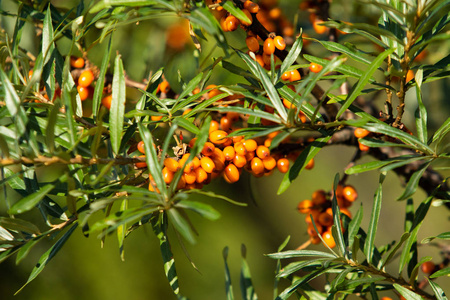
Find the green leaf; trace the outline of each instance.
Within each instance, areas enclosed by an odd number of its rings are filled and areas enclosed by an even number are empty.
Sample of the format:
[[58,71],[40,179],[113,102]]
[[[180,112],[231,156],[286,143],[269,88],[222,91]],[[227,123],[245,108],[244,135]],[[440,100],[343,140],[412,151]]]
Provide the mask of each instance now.
[[32,271],[27,281],[15,294],[16,295],[29,283],[33,280],[42,272],[44,268],[49,262],[57,253],[68,239],[76,228],[77,228],[78,223],[75,223],[51,248],[42,255],[37,264]]
[[199,194],[213,198],[224,200],[232,204],[239,206],[243,206],[243,207],[247,206],[247,203],[238,202],[231,199],[225,196],[216,194],[214,192],[210,191],[206,191],[198,189],[192,189],[194,190],[190,190],[184,191],[184,193],[189,194],[194,193]]
[[366,64],[370,64],[371,60],[362,55],[356,48],[355,46],[349,43],[347,43],[349,46],[342,45],[338,43],[330,41],[315,40],[315,41],[320,43],[321,44],[327,49],[330,51],[344,54],[353,59],[356,61]]
[[336,258],[336,256],[330,253],[320,251],[312,250],[291,250],[287,251],[279,252],[277,253],[267,254],[268,257],[275,259],[296,258],[307,257],[317,257],[332,258],[332,259]]
[[236,52],[244,61],[249,67],[252,73],[258,78],[259,78],[273,106],[276,110],[280,116],[285,123],[287,120],[287,114],[285,109],[275,87],[264,69],[254,60],[248,55],[236,49]]
[[9,229],[19,232],[24,232],[35,235],[39,235],[40,233],[38,227],[34,224],[22,219],[14,218],[0,217],[0,226]]
[[390,261],[401,247],[405,241],[409,238],[410,234],[409,232],[406,232],[402,235],[400,240],[390,252],[387,257],[383,262],[380,268],[381,269],[387,264],[390,262]]
[[327,258],[317,258],[319,259],[310,260],[306,260],[298,262],[294,262],[289,264],[285,267],[283,268],[279,274],[277,274],[277,277],[282,277],[284,278],[294,273],[310,266],[321,267],[323,262],[329,259]]
[[302,29],[300,29],[300,32],[296,40],[289,51],[286,57],[283,61],[279,70],[279,74],[278,78],[280,78],[283,73],[286,72],[291,65],[296,62],[297,59],[300,54],[303,44]]
[[192,231],[190,226],[191,226],[186,218],[182,216],[176,208],[172,208],[168,210],[167,211],[167,215],[170,222],[179,233],[187,240],[191,243],[193,244],[195,243],[195,239],[193,231]]
[[49,193],[49,192],[55,188],[55,184],[46,184],[46,185],[39,189],[38,191],[23,198],[14,204],[8,211],[8,213],[12,215],[19,214],[26,212],[30,210],[40,203],[39,202]]
[[277,192],[278,195],[286,191],[288,187],[289,187],[293,180],[295,180],[306,165],[326,144],[331,138],[331,135],[318,138],[304,149],[287,173],[285,175],[283,179]]
[[338,112],[336,118],[339,118],[347,109],[359,95],[362,90],[367,84],[374,73],[378,68],[384,61],[386,57],[393,53],[395,49],[389,49],[379,54],[376,59],[372,62],[364,74],[353,88],[351,92]]
[[450,273],[450,267],[447,267],[442,269],[438,271],[437,271],[430,276],[430,278],[437,278],[443,276],[448,276]]
[[188,86],[184,87],[178,98],[177,97],[177,104],[179,99],[180,100],[187,96],[190,93],[196,88],[201,81],[203,77],[203,73],[201,72],[195,76],[187,85]]
[[234,300],[233,290],[231,282],[231,278],[229,269],[227,261],[228,255],[228,247],[225,247],[223,250],[222,254],[223,256],[225,267],[225,281],[226,295],[226,299],[229,300]]
[[[16,265],[18,265],[28,254],[35,244],[41,240],[43,236],[38,236],[38,237],[29,241],[24,245],[21,247],[17,253],[16,260]],[[1,258],[0,260],[1,262]]]
[[246,260],[246,248],[244,244],[241,245],[242,261],[240,277],[240,284],[242,296],[244,300],[257,300],[258,298],[252,282],[250,271],[250,269]]
[[98,113],[101,104],[101,100],[103,95],[103,92],[105,77],[108,67],[111,54],[111,52],[112,46],[111,48],[112,40],[112,35],[111,35],[104,53],[103,56],[100,68],[99,75],[99,76],[95,85],[95,87],[93,97],[92,110],[94,119],[95,119]]
[[[349,244],[348,246],[351,250],[356,236],[360,228],[360,226],[363,216],[363,207],[362,204],[353,218],[350,222],[348,228],[348,240]],[[352,257],[353,255],[355,260],[356,257],[356,253],[352,253]]]
[[436,296],[438,300],[448,300],[448,299],[445,294],[445,293],[441,287],[438,284],[426,277],[427,280]]
[[345,170],[345,173],[349,175],[356,174],[369,171],[380,169],[380,168],[389,164],[393,162],[391,161],[372,161],[370,162],[353,166]]
[[220,218],[220,213],[216,210],[210,205],[201,202],[195,201],[182,200],[176,204],[175,203],[175,207],[187,209],[191,210],[199,214],[206,219],[214,221]]
[[418,186],[420,180],[423,174],[430,164],[430,162],[426,162],[419,167],[418,170],[413,173],[407,184],[403,193],[397,200],[404,200],[410,198],[415,192]]
[[[430,139],[432,140],[427,143],[430,144],[437,141],[441,141],[446,134],[450,131],[450,116],[433,135],[434,136]],[[437,144],[439,144],[438,142]]]
[[216,107],[208,109],[208,110],[221,112],[236,112],[242,114],[258,117],[264,119],[269,120],[276,123],[280,123],[281,121],[278,115],[276,115],[266,112],[259,110],[247,108],[236,106],[230,106],[228,107]]
[[361,278],[349,280],[347,280],[340,284],[338,287],[339,290],[344,290],[353,291],[355,288],[363,285],[385,280],[386,278],[383,276],[379,276],[373,275],[375,276]]
[[195,135],[198,135],[200,132],[199,128],[191,121],[187,120],[185,117],[181,116],[181,117],[176,118],[174,122],[175,123],[180,126],[184,128]]
[[224,5],[223,3],[223,8],[242,21],[243,21],[246,23],[251,23],[251,21],[242,11],[242,10],[236,7],[233,1],[225,1]]
[[[124,242],[127,224],[128,223],[124,223],[117,227],[117,234],[119,246],[119,251],[121,259],[123,262],[125,260],[124,251]],[[123,212],[123,211],[127,210],[128,206],[128,199],[123,199],[121,204],[120,207],[119,212]]]
[[382,184],[387,174],[383,173],[380,175],[379,184],[376,192],[374,198],[374,202],[370,221],[366,239],[365,241],[364,250],[368,263],[372,263],[372,260],[374,252],[374,248],[375,248],[374,244],[381,209],[382,197]]
[[440,234],[439,235],[430,237],[423,239],[421,243],[426,244],[424,243],[428,243],[437,238],[437,239],[450,240],[450,230],[449,232],[445,232]]
[[[418,136],[420,140],[422,143],[426,143],[428,139],[427,130],[427,112],[426,108],[423,103],[422,99],[422,95],[420,85],[417,79],[416,80],[417,83],[416,88],[416,96],[418,103],[418,107],[415,113],[416,121],[416,125]],[[423,74],[423,70],[421,68],[416,74],[416,78],[422,74]]]
[[396,283],[393,284],[393,285],[396,290],[404,297],[409,300],[423,300],[423,298],[419,295],[412,291]]
[[120,154],[119,153],[120,144],[122,137],[123,126],[126,96],[126,89],[124,73],[122,60],[120,55],[117,55],[114,66],[114,70],[112,86],[112,99],[109,118],[110,128],[110,132],[111,144],[112,148],[116,155]]
[[339,250],[341,253],[341,255],[347,256],[346,246],[344,240],[343,234],[343,230],[341,226],[341,220],[339,207],[337,203],[336,190],[336,189],[339,184],[339,173],[336,173],[334,180],[333,186],[332,205],[333,221],[334,225],[332,227],[332,232]]

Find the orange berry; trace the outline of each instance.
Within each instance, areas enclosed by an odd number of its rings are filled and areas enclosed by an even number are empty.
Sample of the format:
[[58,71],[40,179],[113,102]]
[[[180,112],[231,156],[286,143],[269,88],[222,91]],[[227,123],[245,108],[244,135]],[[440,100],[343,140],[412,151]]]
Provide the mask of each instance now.
[[283,37],[279,36],[276,36],[273,41],[274,41],[275,47],[280,50],[284,50],[286,47],[286,43]]
[[264,67],[264,63],[265,65],[262,55],[259,55],[259,54],[255,56],[255,61],[259,63],[258,64],[262,67]]
[[200,161],[201,167],[203,169],[208,173],[212,173],[214,171],[215,167],[215,165],[213,161],[210,157],[204,156],[206,157],[202,157]]
[[381,300],[394,300],[390,297],[383,297],[381,298],[379,299]]
[[77,86],[77,91],[80,97],[80,100],[83,101],[89,98],[90,94],[90,89],[89,85],[88,87]]
[[288,109],[295,109],[295,110],[297,109],[296,105],[295,105],[288,100],[284,98],[283,99],[283,105]]
[[326,203],[327,201],[327,195],[325,191],[323,190],[315,190],[312,195],[312,199],[311,199],[315,205],[320,206]]
[[334,248],[336,245],[336,243],[333,236],[332,235],[331,230],[327,230],[322,236],[322,237],[324,240],[324,241],[330,248]]
[[272,8],[269,12],[269,17],[274,20],[278,19],[278,17],[279,19],[282,13],[280,8],[278,7],[274,7],[276,8]]
[[88,87],[94,80],[94,76],[93,72],[89,69],[84,71],[83,71],[78,79],[78,85],[84,87]]
[[305,169],[309,170],[313,168],[315,164],[315,163],[314,159],[312,159],[306,164]]
[[320,24],[321,23],[323,23],[323,21],[316,17],[314,21],[313,22],[313,28],[317,34],[323,34],[327,32],[328,30],[329,29],[325,26]]
[[247,139],[242,142],[242,143],[245,148],[247,151],[248,152],[255,151],[257,148],[257,142],[253,139]]
[[276,167],[277,163],[274,157],[273,156],[269,156],[269,157],[262,160],[263,164],[264,164],[264,168],[267,170],[272,170]]
[[180,179],[177,184],[177,189],[184,189],[186,185],[186,180],[185,182],[184,176],[181,176]]
[[271,145],[271,143],[273,139],[268,138],[268,140],[267,138],[264,142],[264,146],[268,147],[268,149]]
[[228,133],[222,130],[216,130],[209,133],[209,138],[212,143],[220,145],[226,143],[228,139],[227,137]]
[[213,119],[210,123],[209,133],[211,133],[213,131],[219,130],[219,122],[218,122],[214,120]]
[[192,183],[196,182],[197,177],[195,171],[193,170],[189,172],[184,172],[183,176],[185,180],[186,184],[194,184]]
[[249,26],[251,25],[253,21],[253,17],[252,16],[248,10],[244,8],[243,10],[242,8],[242,12],[247,16],[250,21],[251,22],[241,21],[243,20],[239,21],[245,26]]
[[225,25],[228,31],[234,31],[238,28],[239,24],[239,20],[234,16],[233,15],[229,15],[225,20]]
[[310,240],[312,244],[320,244],[321,241],[318,235],[313,235],[315,236],[310,236]]
[[243,136],[234,136],[231,138],[233,143],[237,143],[242,141],[243,140]]
[[291,73],[289,80],[291,82],[292,82],[296,81],[301,80],[301,76],[298,70],[296,69],[293,70],[289,72]]
[[237,142],[239,143],[234,144],[234,149],[236,154],[243,156],[245,156],[247,153],[247,151],[245,147],[242,142]]
[[255,156],[255,151],[250,151],[252,152],[247,152],[247,155],[246,153],[245,157],[247,161],[251,161]]
[[149,191],[153,192],[160,193],[160,192],[158,188],[156,188],[156,183],[152,180],[150,180],[149,186],[148,190],[149,188]]
[[194,167],[194,169],[200,167],[201,165],[200,159],[198,157],[194,157],[194,160],[193,158],[192,163]]
[[358,141],[359,147],[359,149],[364,152],[365,152],[369,151],[370,147],[359,142]]
[[207,91],[208,89],[212,89],[208,92],[208,98],[211,98],[218,95],[222,93],[219,89],[213,88],[217,86],[213,84],[211,84],[206,87]]
[[162,116],[158,116],[152,115],[151,117],[151,121],[159,121],[164,117]]
[[223,116],[220,120],[220,124],[221,130],[228,131],[231,129],[232,123],[230,119],[229,119],[225,116]]
[[323,226],[329,227],[333,225],[333,216],[327,212],[322,212],[318,217],[317,221]]
[[174,175],[175,174],[166,167],[165,166],[162,170],[162,173],[164,181],[166,184],[170,184],[172,182]]
[[432,261],[429,261],[425,262],[421,265],[421,269],[423,273],[428,274],[432,274],[435,269],[435,265]]
[[103,97],[101,101],[102,105],[108,109],[109,110],[111,106],[112,99],[112,95],[108,95],[108,96]]
[[233,160],[233,159],[235,156],[236,155],[235,150],[233,146],[228,146],[223,149],[223,153],[225,157],[226,160],[228,161]]
[[197,168],[194,171],[196,175],[196,182],[198,183],[202,183],[207,180],[208,176],[208,173],[201,167]]
[[315,73],[319,73],[323,68],[323,66],[319,64],[315,63],[312,63],[311,61],[309,68],[311,72]]
[[[143,168],[147,167],[147,163],[144,161],[145,162],[141,162],[135,163],[136,168]],[[141,155],[140,157],[139,155],[139,158],[143,158],[147,157],[145,155]]]
[[145,148],[144,148],[145,146],[143,141],[140,141],[137,146],[138,151],[144,154],[145,154]]
[[259,174],[263,173],[265,168],[263,162],[260,158],[256,157],[254,157],[251,161],[251,169],[255,174]]
[[225,166],[225,157],[222,151],[218,148],[216,148],[214,152],[210,157],[214,163],[215,165],[215,170],[219,172],[223,170]]
[[346,208],[340,208],[340,213],[343,214],[347,215],[349,218],[352,218],[352,215],[350,211]]
[[347,200],[351,202],[353,202],[357,199],[358,195],[357,191],[352,186],[348,185],[344,187],[343,192],[343,197]]
[[285,81],[286,81],[290,80],[291,74],[291,72],[289,71],[284,72],[281,76],[281,79]]
[[84,67],[85,63],[84,59],[80,57],[71,56],[70,60],[70,64],[73,68],[77,68],[79,69]]
[[164,80],[160,83],[159,83],[158,87],[162,94],[163,93],[168,93],[170,90],[170,85],[168,81]]
[[367,130],[362,128],[356,128],[354,131],[354,136],[357,138],[363,138],[367,136],[367,135],[371,132]]
[[238,181],[240,176],[238,168],[233,164],[228,164],[230,165],[227,165],[224,172],[224,176],[229,182],[233,183]]
[[303,200],[298,204],[297,209],[300,213],[307,214],[308,214],[312,211],[313,211],[314,204],[313,203],[311,200]]
[[209,156],[213,154],[215,149],[215,145],[214,144],[210,142],[206,142],[204,145],[202,150],[201,153],[206,156]]
[[258,13],[259,9],[259,5],[249,0],[247,0],[246,2],[245,0],[243,7],[244,5],[244,8],[248,10],[251,13]]
[[408,70],[407,74],[406,75],[406,82],[408,82],[412,80],[413,78],[414,80],[415,75],[413,71],[412,70]]
[[277,166],[278,170],[282,173],[287,173],[289,169],[289,164],[290,164],[288,159],[284,158],[280,158],[277,162]]
[[274,42],[272,38],[268,37],[264,42],[263,46],[263,50],[266,55],[270,55],[274,53],[275,51],[275,46]]
[[[312,224],[312,220],[313,218],[314,222],[317,224],[319,214],[320,216],[320,211],[314,209],[312,210],[311,210],[305,218],[305,222],[308,224]],[[312,217],[312,219],[311,220],[311,215]]]
[[258,52],[260,47],[259,43],[256,37],[252,36],[248,36],[245,41],[247,46],[250,51],[254,52]]
[[189,145],[190,148],[193,148],[194,144],[195,145],[197,138],[194,138],[190,140],[188,145]]
[[267,146],[259,145],[256,150],[256,154],[259,158],[264,159],[269,157],[270,155],[270,151]]
[[236,154],[232,161],[235,166],[239,168],[240,168],[244,167],[247,163],[247,158],[246,160],[245,156],[240,155]]
[[235,122],[239,120],[240,116],[239,113],[235,112],[228,112],[227,111],[226,116],[231,122]]
[[[171,171],[171,172],[175,172],[179,170],[180,169],[180,165],[179,164],[175,159],[171,158],[166,158],[164,161],[164,166],[168,168],[167,169]],[[139,150],[139,146],[138,144],[138,148]],[[141,151],[140,149],[139,151]]]

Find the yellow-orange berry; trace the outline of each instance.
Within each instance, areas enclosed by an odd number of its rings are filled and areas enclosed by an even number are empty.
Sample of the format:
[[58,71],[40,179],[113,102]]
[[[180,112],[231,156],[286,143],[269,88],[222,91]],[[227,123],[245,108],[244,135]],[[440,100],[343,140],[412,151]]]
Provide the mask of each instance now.
[[263,50],[266,55],[270,55],[274,53],[275,51],[275,46],[274,42],[272,38],[268,37],[264,42],[263,46]]
[[352,214],[351,213],[348,209],[343,207],[344,208],[340,208],[340,213],[346,215],[350,218],[352,218]]
[[327,32],[328,30],[329,29],[325,26],[320,24],[324,22],[323,21],[316,17],[314,21],[313,22],[313,28],[317,34],[323,34]]
[[238,28],[239,24],[239,20],[234,16],[233,15],[229,15],[225,20],[225,25],[228,31],[234,31]]
[[243,143],[241,142],[237,142],[239,143],[235,143],[234,146],[235,153],[239,155],[244,156],[247,154],[247,151]]
[[159,121],[164,117],[161,115],[157,116],[153,115],[151,117],[151,121]]
[[102,105],[108,109],[109,110],[111,106],[112,99],[112,95],[108,95],[108,96],[103,97],[101,101]]
[[422,264],[421,267],[422,272],[426,274],[430,274],[434,272],[435,268],[435,264],[431,261],[427,261]]
[[343,192],[343,197],[347,200],[351,202],[353,202],[357,199],[358,195],[357,191],[352,186],[348,185],[344,187]]
[[298,204],[297,209],[300,213],[307,214],[313,211],[314,204],[313,203],[311,200],[303,200]]
[[281,76],[281,79],[285,81],[286,81],[290,80],[291,74],[291,72],[289,71],[284,72]]
[[265,65],[262,55],[259,55],[259,54],[255,56],[255,61],[259,63],[258,64],[262,67],[264,67],[264,63]]
[[286,47],[286,43],[283,37],[279,36],[276,36],[273,41],[274,41],[274,44],[276,48],[280,50],[284,50]]
[[318,220],[317,220],[322,226],[329,227],[333,225],[333,216],[327,212],[323,212],[318,216]]
[[242,142],[242,143],[245,148],[247,151],[248,152],[255,151],[257,148],[257,142],[253,139],[247,139]]
[[145,146],[143,141],[140,141],[137,146],[138,151],[144,154],[145,154],[145,148],[144,148]]
[[77,91],[80,97],[80,100],[83,101],[89,98],[90,94],[90,87],[77,86]]
[[233,159],[235,156],[236,155],[235,150],[233,146],[228,146],[223,149],[223,153],[225,157],[226,160],[228,161],[233,160]]
[[202,150],[201,153],[206,156],[210,156],[214,153],[215,147],[215,145],[214,144],[210,142],[206,142],[204,145]]
[[231,129],[232,123],[228,117],[224,116],[220,119],[220,126],[221,130],[225,131],[229,131]]
[[359,148],[361,151],[366,152],[370,150],[370,147],[359,142],[358,141]]
[[284,158],[280,158],[277,162],[277,166],[278,170],[282,173],[284,173],[288,172],[289,168],[289,164],[290,164],[288,159]]
[[306,164],[305,169],[309,170],[313,168],[315,164],[315,163],[314,159],[312,159]]
[[247,158],[246,160],[245,156],[236,154],[234,158],[233,159],[233,163],[236,167],[240,168],[244,167],[247,163]]
[[269,170],[273,170],[276,167],[277,163],[274,157],[270,156],[262,160],[265,169],[271,171]]
[[325,204],[327,201],[326,192],[323,190],[317,190],[313,192],[311,201],[312,200],[314,204],[319,206]]
[[215,165],[213,161],[210,157],[204,156],[206,157],[202,157],[200,161],[201,167],[202,168],[208,173],[212,173],[214,171],[215,167]]
[[255,151],[249,151],[251,152],[247,152],[247,155],[246,153],[245,157],[247,161],[251,161],[255,156]]
[[322,239],[323,237],[325,243],[331,248],[334,248],[336,245],[336,243],[332,235],[331,230],[327,230],[322,236]]
[[225,169],[224,174],[224,175],[229,182],[233,183],[238,181],[240,176],[240,174],[238,168],[233,164],[228,164]]
[[301,80],[301,76],[298,70],[296,69],[293,70],[289,72],[291,73],[290,76],[289,81],[292,82],[296,81]]
[[70,60],[70,64],[73,68],[77,68],[79,69],[84,67],[85,63],[84,59],[80,57],[71,56]]
[[245,41],[247,46],[250,51],[254,52],[258,52],[260,47],[259,43],[256,37],[252,36],[248,36]]
[[247,17],[250,21],[251,22],[247,22],[242,20],[240,22],[245,26],[249,26],[251,25],[253,21],[253,17],[252,16],[248,10],[244,8],[243,10],[242,8],[242,11]]
[[211,142],[218,145],[226,143],[228,139],[227,137],[228,133],[222,130],[216,130],[209,133],[209,138]]
[[371,132],[367,130],[362,128],[356,128],[354,131],[354,136],[357,138],[363,138],[367,136],[367,135]]
[[94,81],[94,76],[93,72],[89,69],[84,71],[83,71],[78,79],[78,86],[87,87]]
[[196,168],[194,171],[196,175],[196,182],[198,183],[202,183],[207,180],[208,176],[208,173],[202,168],[204,167],[198,167],[200,168]]
[[170,90],[170,85],[168,81],[164,80],[158,85],[159,90],[163,93],[168,93]]
[[315,73],[319,73],[323,68],[323,66],[319,64],[311,62],[309,68],[311,72]]
[[264,159],[269,157],[270,155],[270,151],[267,146],[259,145],[256,150],[256,154],[259,158]]
[[297,109],[296,105],[292,103],[288,100],[284,98],[283,99],[283,105],[288,109],[295,109],[295,110]]
[[259,5],[249,0],[247,0],[246,2],[245,0],[243,7],[244,5],[244,8],[248,10],[251,13],[258,13],[259,9]]
[[166,184],[170,184],[172,182],[174,175],[175,174],[166,167],[165,166],[162,170],[162,173],[164,181]]
[[196,174],[194,170],[193,170],[189,172],[184,172],[183,176],[185,180],[186,184],[194,184],[192,183],[196,182],[196,178],[197,178]]
[[213,119],[210,123],[209,133],[211,133],[213,131],[219,130],[219,122],[218,122],[214,120]]
[[[136,168],[143,168],[147,167],[147,163],[145,161],[143,162],[139,162],[135,163]],[[141,155],[141,156],[138,157],[140,158],[145,158],[145,155]]]
[[258,157],[254,157],[251,161],[251,170],[256,174],[258,174],[263,173],[265,168],[264,167],[263,161]]
[[412,80],[413,78],[414,80],[415,75],[413,71],[412,70],[408,70],[407,74],[406,75],[406,82],[408,82]]
[[175,159],[171,158],[166,158],[164,161],[164,166],[168,168],[171,172],[175,172],[179,170],[180,169],[180,165],[179,164]]

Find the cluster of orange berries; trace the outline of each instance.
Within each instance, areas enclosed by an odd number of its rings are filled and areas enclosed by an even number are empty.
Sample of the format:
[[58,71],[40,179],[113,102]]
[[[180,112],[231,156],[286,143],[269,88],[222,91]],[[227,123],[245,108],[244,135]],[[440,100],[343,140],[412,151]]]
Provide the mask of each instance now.
[[[80,97],[81,101],[85,101],[93,96],[93,88],[91,85],[94,81],[95,77],[93,72],[89,67],[81,72],[78,78],[77,83],[77,91]],[[84,58],[72,56],[70,59],[70,64],[73,69],[83,69],[85,66],[85,62]]]
[[[308,225],[307,232],[310,237],[311,244],[319,244],[321,241],[319,234],[320,234],[327,245],[331,248],[335,247],[336,244],[331,232],[331,227],[334,223],[332,208],[332,203],[330,197],[330,193],[327,193],[323,190],[317,190],[312,195],[311,199],[301,201],[296,208],[301,214],[307,214],[305,220]],[[342,186],[344,185],[338,185],[336,192],[336,198],[341,213],[346,215],[351,219],[351,213],[348,209],[357,198],[358,196],[357,191],[350,185]],[[313,225],[313,220],[317,228],[318,232],[317,233]]]
[[320,24],[324,22],[324,21],[322,17],[320,17],[318,13],[320,10],[320,5],[321,5],[323,1],[307,0],[305,0],[299,4],[299,9],[304,10],[309,12],[309,20],[311,23],[315,32],[318,34],[323,34],[328,33],[329,29],[329,28],[323,25]]

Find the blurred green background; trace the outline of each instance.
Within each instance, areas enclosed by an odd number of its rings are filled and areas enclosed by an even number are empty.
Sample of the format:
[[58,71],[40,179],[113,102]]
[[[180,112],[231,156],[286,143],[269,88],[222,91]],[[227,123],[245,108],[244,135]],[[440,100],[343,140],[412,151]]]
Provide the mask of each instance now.
[[[292,237],[286,249],[294,249],[308,240],[304,216],[295,211],[299,201],[309,198],[316,189],[330,190],[335,173],[341,173],[353,156],[353,149],[343,146],[331,146],[321,151],[316,158],[316,167],[312,170],[303,172],[285,194],[278,196],[276,192],[283,176],[276,171],[271,177],[254,178],[245,174],[238,183],[230,185],[219,179],[205,188],[239,201],[249,203],[248,207],[238,207],[216,199],[198,198],[215,206],[222,216],[218,221],[211,222],[191,213],[191,218],[199,234],[196,245],[184,244],[199,271],[194,270],[179,244],[173,231],[169,232],[176,261],[181,293],[191,299],[225,299],[223,248],[229,246],[229,262],[236,298],[240,299],[239,282],[241,243],[247,246],[247,257],[256,290],[261,299],[272,299],[274,274],[276,262],[264,255],[275,251],[288,235]],[[116,236],[112,235],[107,238],[104,248],[100,248],[100,241],[94,235],[86,239],[78,229],[40,275],[16,296],[12,296],[26,281],[32,269],[43,253],[52,245],[55,241],[42,241],[36,245],[26,259],[17,266],[12,257],[0,265],[0,299],[30,299],[39,300],[68,299],[177,299],[172,293],[164,274],[158,241],[148,225],[130,234],[125,243],[125,261],[120,260]],[[212,59],[224,55],[211,38],[207,42],[202,40],[202,52],[198,58],[193,57],[194,47],[191,41],[180,51],[168,48],[166,42],[168,27],[178,22],[178,18],[160,18],[118,28],[114,34],[112,60],[117,52],[122,55],[126,72],[130,78],[139,81],[164,66],[166,77],[175,89],[179,89],[178,72],[187,81],[194,77],[200,69],[212,63]],[[400,238],[403,227],[405,202],[394,201],[402,192],[401,181],[390,172],[383,186],[383,205],[376,243],[380,246]],[[445,96],[450,92],[448,82],[440,81],[424,85],[423,91],[425,103],[429,109],[430,133],[434,131],[449,115],[450,105]],[[378,180],[377,171],[350,177],[347,183],[355,186],[359,193],[359,200],[350,209],[354,214],[361,204],[365,213],[362,227],[367,228],[374,194]],[[354,14],[359,7],[355,1],[332,1],[331,16],[345,21],[374,23],[380,11],[367,5],[363,14]],[[449,227],[448,210],[442,207],[432,207],[419,233],[418,240],[447,231]],[[298,1],[280,1],[280,7],[290,20],[299,19],[299,24],[310,36],[314,36],[306,12],[297,11]],[[39,44],[31,24],[27,26],[21,46],[36,55],[39,51]],[[234,84],[238,79],[218,66],[208,84]],[[408,95],[407,110],[404,120],[410,130],[414,128],[415,97],[413,92]],[[229,42],[235,48],[244,48],[244,32],[240,30],[225,34]],[[448,53],[448,47],[432,46],[427,60],[432,64]],[[99,66],[105,47],[105,42],[92,48],[88,54],[90,60]],[[439,247],[421,246],[419,250],[420,257],[431,255],[439,262]],[[14,28],[14,18],[1,16],[1,27],[11,36]],[[373,50],[371,45],[354,36],[343,36],[347,41],[358,42],[360,47]],[[14,13],[17,6],[13,1],[1,1],[1,9]],[[96,40],[101,30],[93,28],[86,38],[86,46]],[[314,43],[308,50],[318,56],[330,55]],[[51,1],[55,6],[70,7],[77,5],[78,1],[61,1]],[[68,51],[68,40],[58,40],[58,46],[62,54]],[[450,281],[442,279],[437,281],[446,292],[450,292]],[[419,190],[414,197],[416,204],[425,199],[425,194]],[[5,216],[6,207],[5,199],[0,199],[0,213]],[[38,212],[32,211],[23,218],[39,218]],[[395,273],[398,265],[396,261],[387,268]],[[8,190],[8,201],[14,202],[14,192]],[[287,281],[281,280],[280,289],[287,287]],[[371,161],[371,157],[364,157],[360,162]],[[324,250],[323,246],[317,245],[310,248]],[[234,56],[229,59],[239,64],[239,60]],[[49,177],[58,175],[42,174]]]

